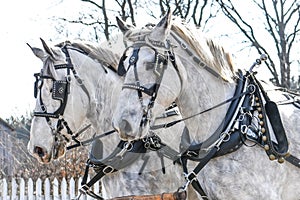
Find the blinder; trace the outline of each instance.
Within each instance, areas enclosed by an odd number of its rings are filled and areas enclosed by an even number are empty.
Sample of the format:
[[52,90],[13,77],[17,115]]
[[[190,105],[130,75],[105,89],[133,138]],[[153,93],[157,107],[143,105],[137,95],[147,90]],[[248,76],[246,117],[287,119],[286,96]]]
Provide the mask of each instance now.
[[37,97],[38,90],[39,88],[40,74],[41,73],[34,73],[35,80],[34,85],[34,98],[38,98]]
[[[52,98],[55,100],[60,100],[61,102],[65,102],[66,95],[69,93],[69,86],[68,81],[59,80],[55,80],[51,77],[44,77],[39,73],[35,73],[34,75],[36,79],[34,83],[34,98],[37,98],[38,92],[42,85],[39,84],[43,84],[43,81],[42,79],[44,79],[48,78],[53,80],[52,94]],[[42,83],[40,83],[41,81]]]
[[125,70],[124,63],[124,62],[127,57],[125,53],[127,52],[125,52],[122,56],[118,65],[117,74],[120,76],[124,76],[126,74],[127,70]]
[[68,81],[64,81],[60,80],[58,81],[54,81],[53,83],[53,87],[52,98],[56,100],[60,100],[62,103],[65,102],[66,96],[68,95],[69,91],[69,85]]
[[[127,57],[126,53],[128,49],[129,48],[127,48],[121,58],[119,63],[117,72],[119,76],[124,76],[128,70],[128,69],[125,69],[124,62]],[[128,68],[132,65],[136,64],[136,63],[138,59],[138,55],[140,48],[141,47],[135,47],[131,56],[129,60],[129,66]]]

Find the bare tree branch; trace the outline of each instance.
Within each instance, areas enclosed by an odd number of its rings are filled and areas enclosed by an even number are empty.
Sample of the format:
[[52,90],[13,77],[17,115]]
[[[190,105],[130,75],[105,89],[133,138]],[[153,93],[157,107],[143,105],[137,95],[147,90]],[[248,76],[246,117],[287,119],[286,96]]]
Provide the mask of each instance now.
[[97,8],[102,9],[104,8],[102,7],[98,4],[95,2],[91,0],[81,0],[81,1],[90,3],[96,6]]
[[[270,59],[267,65],[269,70],[273,76],[276,84],[286,87],[290,87],[291,76],[290,75],[290,64],[291,66],[290,56],[292,52],[292,48],[295,41],[300,32],[299,27],[300,20],[299,7],[299,3],[297,3],[297,0],[290,1],[280,0],[262,0],[259,2],[255,0],[253,2],[262,12],[265,17],[265,28],[270,35],[272,37],[279,61],[280,71],[280,80],[276,70],[276,66],[272,58],[271,54],[267,53],[266,49],[264,49],[262,42],[259,42],[255,36],[255,32],[251,25],[246,22],[241,16],[239,11],[235,8],[231,0],[217,0],[217,1],[226,17],[232,21],[239,29],[244,35],[253,45],[259,53],[263,52],[268,54]],[[290,23],[294,24],[292,29],[286,27],[291,27]],[[267,6],[272,5],[269,7]]]
[[136,26],[134,25],[136,25],[134,11],[133,6],[131,2],[131,0],[127,0],[129,6],[130,16],[132,23],[132,25]]

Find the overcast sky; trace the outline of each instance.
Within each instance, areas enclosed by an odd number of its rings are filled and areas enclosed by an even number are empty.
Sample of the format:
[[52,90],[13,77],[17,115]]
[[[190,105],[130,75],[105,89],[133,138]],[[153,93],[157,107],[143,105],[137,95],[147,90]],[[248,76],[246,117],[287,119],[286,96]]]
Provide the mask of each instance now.
[[[46,39],[46,41],[53,36],[55,30],[50,19],[49,18],[59,11],[59,6],[60,0],[19,0],[15,1],[5,1],[0,8],[0,19],[1,23],[0,36],[0,42],[1,46],[0,51],[1,58],[0,71],[0,86],[1,90],[0,111],[0,117],[5,119],[11,116],[18,116],[27,112],[29,112],[34,109],[35,100],[33,97],[33,83],[34,79],[33,74],[35,72],[39,72],[42,66],[42,62],[37,58],[33,54],[26,43],[39,47],[41,46],[39,38],[41,37]],[[67,0],[66,3],[71,2]]]

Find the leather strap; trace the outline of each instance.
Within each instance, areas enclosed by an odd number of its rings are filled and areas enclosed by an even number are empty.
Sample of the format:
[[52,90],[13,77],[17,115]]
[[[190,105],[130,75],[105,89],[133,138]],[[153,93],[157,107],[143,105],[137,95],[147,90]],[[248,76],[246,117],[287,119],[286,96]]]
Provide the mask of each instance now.
[[186,193],[184,190],[183,192],[165,193],[153,195],[146,195],[136,196],[134,195],[132,196],[118,197],[110,199],[108,200],[186,200]]
[[292,155],[287,155],[289,156],[285,157],[285,160],[297,167],[300,168],[300,159]]

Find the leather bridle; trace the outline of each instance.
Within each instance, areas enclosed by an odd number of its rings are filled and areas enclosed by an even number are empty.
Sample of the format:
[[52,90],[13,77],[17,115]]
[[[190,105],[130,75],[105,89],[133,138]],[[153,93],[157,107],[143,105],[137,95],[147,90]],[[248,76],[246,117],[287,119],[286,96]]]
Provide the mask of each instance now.
[[[33,113],[35,117],[44,117],[51,130],[53,136],[56,143],[59,143],[59,141],[65,141],[69,142],[69,139],[60,132],[65,128],[67,132],[77,144],[81,142],[76,139],[80,134],[87,129],[86,127],[80,131],[76,133],[73,132],[67,122],[63,117],[64,113],[67,103],[70,92],[71,74],[74,76],[78,84],[82,89],[85,93],[90,101],[90,97],[89,93],[82,80],[78,75],[71,60],[68,50],[69,49],[75,50],[81,53],[86,54],[80,50],[75,48],[71,48],[67,43],[61,49],[64,54],[65,54],[66,58],[66,63],[52,66],[57,70],[66,69],[66,74],[64,80],[56,80],[53,76],[49,75],[44,75],[42,69],[40,73],[35,73],[34,75],[36,79],[34,86],[34,97],[39,99],[40,107],[41,111],[36,111]],[[43,101],[42,95],[42,91],[41,89],[46,79],[49,79],[53,81],[52,94],[52,99],[60,101],[60,105],[58,109],[53,112],[48,112],[46,106]],[[58,120],[55,128],[52,124],[51,119],[58,119]],[[91,127],[88,124],[87,127]]]
[[[157,95],[159,89],[162,81],[163,76],[168,64],[169,59],[171,61],[175,69],[177,70],[177,65],[176,65],[173,53],[170,50],[169,43],[167,46],[163,43],[156,43],[156,45],[150,45],[144,42],[140,42],[135,44],[132,46],[127,48],[121,58],[118,69],[118,75],[122,76],[125,75],[129,68],[133,67],[134,72],[135,82],[131,83],[124,83],[121,89],[132,89],[137,91],[140,102],[143,110],[143,114],[142,119],[140,123],[140,127],[144,127],[148,123],[150,122],[151,118],[151,109],[153,108]],[[147,68],[153,68],[153,72],[156,78],[155,82],[152,86],[148,88],[142,85],[139,79],[137,67],[138,56],[139,52],[142,47],[148,47],[153,50],[155,54],[155,58],[153,63],[147,63]],[[124,67],[123,61],[127,58],[126,53],[130,47],[134,49],[129,59],[129,65],[126,70]],[[143,101],[143,97],[142,92],[150,96],[150,99],[148,105],[144,105]]]

